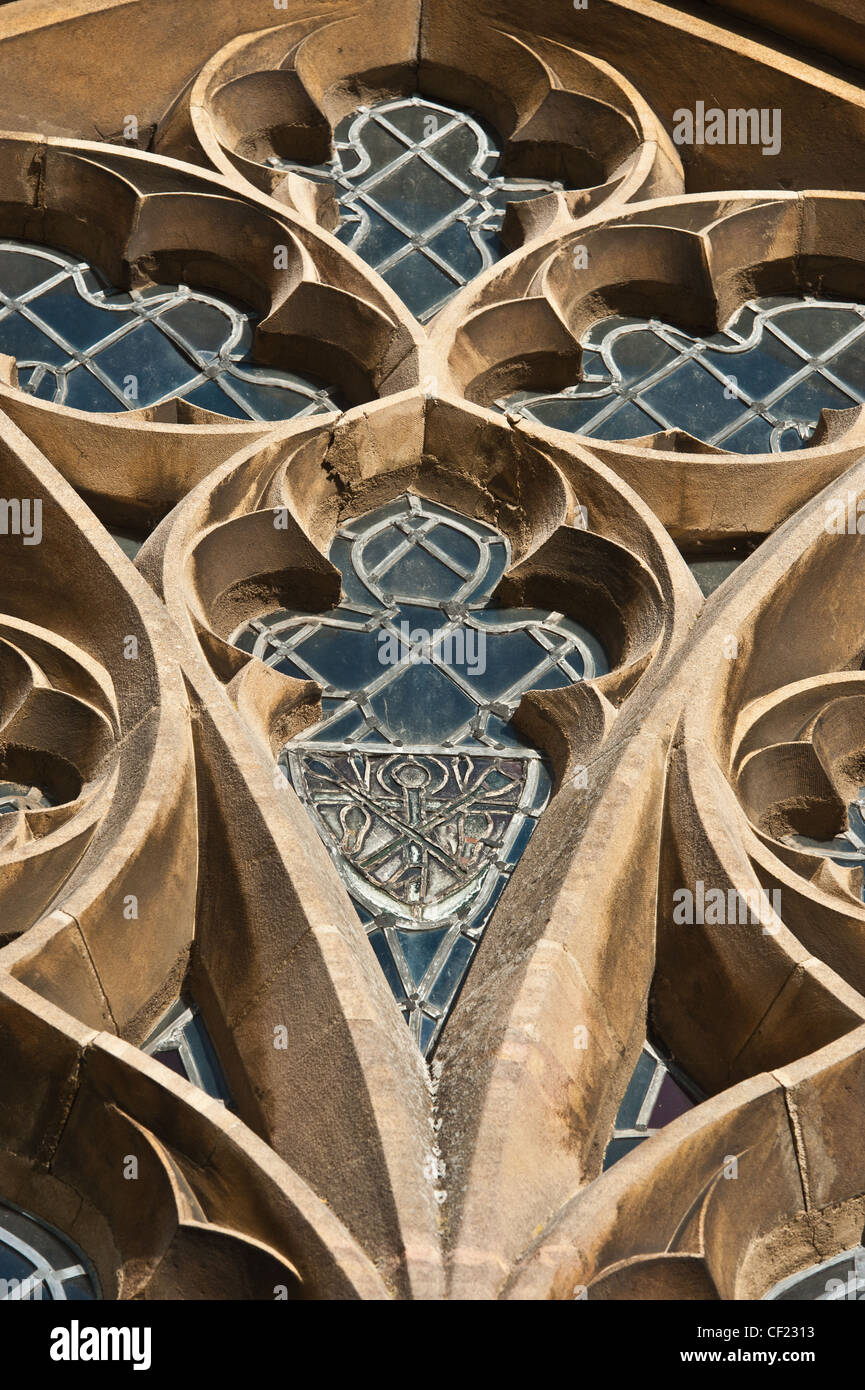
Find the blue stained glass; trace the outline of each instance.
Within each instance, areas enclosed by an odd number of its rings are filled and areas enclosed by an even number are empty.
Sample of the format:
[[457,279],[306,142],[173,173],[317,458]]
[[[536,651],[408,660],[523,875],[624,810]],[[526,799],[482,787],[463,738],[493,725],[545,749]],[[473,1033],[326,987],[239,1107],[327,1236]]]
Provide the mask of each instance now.
[[446,961],[434,984],[429,996],[430,1002],[435,1006],[442,1007],[446,1005],[463,977],[474,950],[475,943],[460,935],[456,940]]
[[310,736],[317,742],[328,744],[335,738],[340,739],[355,738],[368,727],[366,720],[359,706],[353,705],[344,711],[344,700],[336,703],[336,711],[333,717],[327,718],[323,726],[314,734]]
[[53,341],[38,327],[29,320],[16,313],[12,313],[0,318],[0,351],[6,355],[16,357],[22,364],[41,363],[55,367],[59,367],[68,361],[69,354],[64,348]]
[[642,1103],[656,1070],[658,1060],[645,1048],[640,1054],[617,1116],[617,1128],[633,1128],[636,1124]]
[[478,564],[480,547],[475,539],[464,533],[447,526],[434,527],[429,534],[430,541],[448,555],[450,559],[468,573],[474,572]]
[[[294,659],[309,665],[326,691],[319,720],[284,746],[279,761],[305,804],[369,929],[369,940],[415,1038],[427,1055],[434,1048],[486,924],[552,792],[552,776],[538,750],[516,730],[511,718],[524,692],[551,679],[557,686],[607,671],[606,653],[595,637],[571,618],[539,608],[494,607],[493,590],[511,558],[508,543],[494,528],[408,493],[397,501],[342,526],[328,553],[344,577],[340,606],[318,616],[285,611],[246,623],[231,637],[237,646],[291,674]],[[449,558],[448,564],[429,553],[432,544]]]
[[416,94],[360,107],[336,126],[333,157],[324,165],[307,166],[273,157],[270,164],[333,185],[343,219],[337,235],[378,272],[423,322],[431,318],[463,285],[507,253],[499,237],[507,203],[536,197],[562,186],[554,182],[505,178],[498,172],[501,164],[501,143],[489,126],[478,117]]
[[444,609],[434,605],[423,606],[401,601],[399,605],[399,618],[395,625],[399,633],[401,641],[407,651],[413,649],[417,650],[425,638],[430,638],[442,628],[450,627],[451,621]]
[[747,302],[721,331],[700,339],[662,321],[613,316],[596,322],[583,336],[582,378],[577,384],[555,392],[520,391],[498,401],[498,406],[543,425],[608,440],[635,438],[676,428],[734,453],[785,452],[802,448],[814,432],[822,409],[851,409],[865,402],[865,304],[806,297],[778,296]]
[[369,633],[354,631],[347,625],[336,628],[324,627],[296,645],[293,650],[312,671],[312,677],[324,686],[348,692],[371,682],[382,673],[381,649],[369,641]]
[[43,1221],[12,1204],[0,1201],[0,1301],[93,1301],[101,1298],[98,1282],[88,1259],[67,1237]]
[[[277,661],[273,663],[275,669],[293,678],[305,680],[314,679],[311,675],[287,656],[283,656]],[[324,686],[328,685],[326,681],[320,681]],[[251,646],[243,649],[252,650]]]
[[408,666],[403,675],[386,686],[369,700],[373,712],[392,733],[396,742],[402,744],[415,740],[422,743],[455,737],[474,716],[477,709],[476,702],[437,667]]
[[397,935],[405,960],[415,982],[419,985],[432,962],[439,947],[448,934],[448,928],[437,930],[429,930],[421,932],[413,932],[397,931]]
[[444,599],[454,597],[462,586],[462,577],[449,567],[417,544],[405,555],[388,567],[382,579],[388,587],[416,598],[423,597]]
[[401,998],[404,993],[402,982],[386,939],[382,931],[375,931],[369,934],[370,942],[392,991],[397,998]]
[[89,265],[60,251],[5,240],[0,243],[0,351],[17,359],[20,388],[36,397],[85,411],[113,413],[139,409],[179,398],[216,413],[242,419],[275,420],[341,409],[347,404],[338,393],[309,377],[252,362],[255,318],[249,310],[213,294],[183,286],[157,286],[127,294],[113,290]]

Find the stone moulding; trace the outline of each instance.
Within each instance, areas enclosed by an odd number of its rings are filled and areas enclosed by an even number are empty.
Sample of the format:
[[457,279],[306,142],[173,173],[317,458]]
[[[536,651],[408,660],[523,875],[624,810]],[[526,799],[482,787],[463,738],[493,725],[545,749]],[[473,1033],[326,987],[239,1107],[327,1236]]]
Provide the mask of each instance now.
[[[8,1199],[64,1230],[85,1247],[96,1269],[103,1297],[129,1299],[310,1297],[381,1299],[389,1295],[373,1266],[317,1196],[238,1119],[134,1047],[105,1032],[86,1028],[7,975],[0,980],[0,1029],[13,1065],[4,1076],[4,1129],[0,1145],[0,1175]],[[136,1201],[129,1201],[129,1182],[134,1176]]]
[[[741,1083],[675,1121],[657,1137],[660,1142],[627,1155],[586,1193],[579,1194],[535,1243],[509,1281],[503,1297],[518,1299],[542,1298],[731,1300],[761,1298],[777,1281],[857,1244],[865,1217],[862,1160],[848,1105],[863,1095],[862,1027],[791,1065]],[[623,1219],[629,1235],[622,1240]]]
[[[72,141],[42,141],[14,135],[0,136],[0,166],[5,194],[0,210],[0,231],[5,236],[64,248],[92,260],[119,289],[166,282],[207,288],[249,304],[260,317],[253,352],[260,363],[309,371],[335,381],[350,399],[363,400],[417,381],[417,344],[422,334],[386,286],[377,287],[360,262],[342,248],[335,250],[290,212],[248,189],[240,195],[215,175],[141,153]],[[51,455],[63,473],[108,519],[121,524],[158,518],[217,461],[248,439],[261,438],[269,426],[260,421],[236,422],[183,401],[100,416],[45,402],[18,390],[15,372],[8,362],[0,384],[3,410]]]
[[155,138],[155,150],[199,162],[202,156],[224,174],[240,173],[244,179],[332,230],[338,216],[327,190],[296,173],[287,174],[266,164],[271,156],[314,163],[328,158],[333,128],[360,104],[416,91],[476,111],[493,124],[506,141],[504,167],[509,175],[556,179],[564,191],[522,206],[515,204],[507,233],[516,247],[557,222],[616,200],[682,190],[681,164],[671,140],[639,93],[606,62],[536,35],[488,24],[467,48],[456,11],[443,16],[444,23],[418,28],[408,8],[397,15],[388,1],[359,5],[349,17],[323,22],[312,19],[237,38],[211,58],[161,124]]
[[[144,586],[115,555],[101,553],[101,527],[27,439],[7,419],[1,427],[5,490],[41,505],[42,543],[31,547],[11,533],[3,536],[5,671],[4,752],[14,782],[28,769],[55,803],[51,809],[19,812],[0,849],[3,890],[10,898],[4,917],[6,967],[90,1025],[126,1028],[154,1001],[187,957],[194,926],[196,814],[188,795],[193,784],[192,751],[182,680],[162,616]],[[126,925],[131,940],[125,966],[114,948]],[[166,890],[175,900],[168,931],[163,920]],[[82,576],[77,586],[64,582],[70,566]],[[95,630],[90,616],[98,603],[105,615]],[[24,929],[39,918],[38,941]]]
[[[859,569],[861,536],[826,530],[831,500],[861,494],[863,466],[860,462],[798,512],[766,542],[757,565],[746,562],[702,638],[709,667],[685,707],[671,770],[669,813],[671,855],[659,889],[659,968],[655,1002],[672,1030],[685,1004],[681,989],[703,991],[711,978],[726,1000],[723,1029],[705,1013],[700,1027],[692,1027],[692,1065],[713,1069],[714,1085],[802,1055],[804,1026],[810,1046],[839,1036],[863,1016],[862,930],[865,919],[860,884],[852,872],[784,841],[796,830],[827,841],[846,824],[846,803],[852,799],[859,746],[856,692],[861,688],[862,637],[853,610],[838,601]],[[672,890],[700,879],[723,888],[779,890],[783,928],[769,934],[756,927],[672,926]],[[741,977],[735,960],[759,936],[759,957]],[[805,613],[819,611],[821,592],[835,616],[812,627]],[[707,951],[714,964],[707,975]]]
[[[232,720],[234,756],[272,785],[273,755],[282,740],[316,718],[317,687],[268,669],[227,644],[226,637],[250,612],[279,606],[287,594],[304,593],[304,604],[325,609],[339,598],[334,573],[322,556],[339,520],[411,489],[487,520],[510,536],[516,562],[501,586],[507,602],[567,605],[575,616],[588,604],[615,661],[611,673],[580,687],[525,696],[516,719],[552,758],[558,788],[496,912],[442,1040],[441,1146],[447,1171],[458,1175],[444,1205],[444,1237],[455,1292],[465,1279],[484,1289],[527,1235],[512,1224],[496,1236],[505,1243],[481,1271],[469,1254],[488,1195],[473,1166],[506,1163],[505,1150],[522,1141],[561,1155],[557,1182],[569,1184],[577,1156],[586,1173],[596,1171],[603,1153],[602,1132],[625,1071],[639,1051],[651,940],[633,932],[634,913],[620,919],[612,940],[602,922],[587,923],[592,890],[580,866],[582,854],[603,855],[622,832],[622,794],[633,803],[626,814],[635,846],[658,835],[657,821],[639,812],[664,764],[648,736],[639,755],[645,775],[634,785],[636,749],[616,744],[616,711],[627,710],[636,690],[658,679],[694,618],[699,597],[680,557],[636,498],[587,455],[570,453],[570,484],[565,482],[556,448],[536,445],[478,409],[408,394],[348,413],[335,431],[316,425],[274,436],[269,448],[243,451],[204,482],[152,536],[138,560],[190,644],[200,643],[201,656],[188,668],[200,701],[209,710],[230,699],[246,725]],[[284,905],[311,892],[307,871],[341,903],[343,971],[367,980],[378,967],[351,914],[342,886],[292,791],[271,797],[269,829],[289,864],[285,888],[268,890]],[[286,1158],[318,1188],[327,1181],[329,1201],[353,1229],[331,1162],[294,1152],[307,1141],[287,1119],[297,1100],[263,1072],[255,1083],[274,1095],[268,1129],[273,1144],[291,1143]],[[590,1003],[601,961],[613,951],[630,979],[643,972],[643,993],[606,1018]],[[413,1046],[391,996],[376,983],[377,1028],[404,1068]],[[244,1009],[234,952],[231,977],[208,964],[209,984],[229,1021]],[[587,1056],[574,1049],[568,1011],[589,1009],[598,1049]],[[624,895],[637,861],[628,854],[611,873]],[[592,770],[590,794],[573,787],[575,767],[585,762]],[[513,1086],[506,1110],[521,1121],[504,1133],[496,1116]],[[514,1039],[537,1060],[514,1073]],[[552,1112],[539,1111],[536,1085],[558,1099]],[[237,891],[250,901],[251,873],[240,865]],[[246,1052],[243,1065],[273,1069],[268,1056]],[[572,527],[577,497],[588,516],[588,531]],[[478,1083],[451,1091],[448,1069]],[[275,528],[275,510],[288,513],[291,526]],[[318,927],[319,941],[330,953],[337,943]],[[242,1049],[246,1023],[230,1029]],[[467,1135],[463,1147],[452,1149],[450,1133]],[[315,1128],[314,1111],[307,1100],[305,1128]],[[271,1009],[285,987],[274,979]]]
[[[520,260],[490,269],[437,316],[431,344],[439,360],[448,360],[439,378],[485,406],[519,388],[557,389],[578,380],[581,359],[580,338],[594,322],[616,313],[663,319],[692,333],[716,333],[749,298],[772,294],[822,294],[856,298],[865,294],[865,266],[854,250],[864,209],[860,194],[766,192],[657,199],[605,217],[592,214],[570,233],[531,246]],[[637,489],[680,543],[722,541],[749,534],[762,537],[813,494],[814,488],[845,471],[861,454],[865,416],[861,408],[823,412],[815,434],[802,450],[789,454],[735,456],[677,430],[622,442],[586,439],[587,446]],[[560,438],[562,433],[519,420],[516,427]],[[574,248],[585,249],[586,267],[574,271]],[[692,481],[701,478],[700,496]]]
[[[698,16],[647,0],[556,0],[542,10],[521,0],[286,0],[285,9],[225,0],[73,0],[59,11],[27,0],[0,9],[0,235],[83,257],[123,290],[180,282],[247,303],[255,316],[254,361],[323,378],[348,407],[312,418],[239,422],[179,400],[101,416],[46,402],[20,388],[13,358],[0,361],[0,709],[0,1197],[55,1225],[90,1257],[104,1298],[507,1299],[747,1299],[861,1241],[865,1204],[860,1115],[865,1085],[865,922],[861,865],[838,857],[836,837],[853,828],[865,760],[858,507],[865,509],[864,410],[825,411],[807,446],[790,454],[736,455],[675,430],[615,443],[534,425],[498,406],[514,390],[574,384],[587,329],[612,313],[658,316],[693,333],[712,333],[752,296],[807,293],[864,301],[865,100],[859,85],[724,19],[736,0]],[[325,614],[340,601],[340,573],[327,555],[340,525],[408,493],[486,523],[506,537],[512,558],[494,597],[582,622],[604,648],[610,670],[566,687],[525,692],[513,720],[552,772],[552,795],[495,909],[429,1068],[409,1032],[336,865],[276,760],[322,714],[322,686],[285,675],[232,643],[241,624],[284,608]],[[560,186],[510,206],[500,236],[508,254],[458,291],[424,329],[386,283],[339,240],[336,199],[302,170],[328,160],[335,127],[357,107],[416,91],[476,113],[501,135],[504,173]],[[604,1149],[648,1028],[707,1099],[603,1172]],[[742,145],[675,145],[675,112],[710,92],[721,107],[782,109],[784,138],[776,157]],[[191,1004],[223,1070],[230,1108],[142,1050],[158,1020]],[[675,898],[700,884],[728,903],[761,901],[760,918],[677,920]],[[682,553],[756,549],[705,603]],[[39,545],[9,529],[15,500],[41,504]],[[149,536],[133,568],[99,523]],[[805,33],[768,0],[754,14]],[[123,1164],[137,1161],[140,1201],[131,1203]],[[826,525],[837,505],[852,511],[853,528]]]

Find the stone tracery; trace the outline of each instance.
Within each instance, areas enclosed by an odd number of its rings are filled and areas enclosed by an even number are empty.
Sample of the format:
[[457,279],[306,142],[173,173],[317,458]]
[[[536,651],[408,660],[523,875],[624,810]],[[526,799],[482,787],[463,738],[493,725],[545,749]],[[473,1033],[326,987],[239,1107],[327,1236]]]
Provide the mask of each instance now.
[[[0,235],[97,270],[144,306],[159,285],[185,286],[184,303],[247,303],[256,318],[248,369],[267,389],[300,374],[340,392],[302,397],[322,412],[215,409],[207,357],[197,375],[97,416],[60,388],[90,369],[73,354],[51,363],[2,338],[0,471],[7,496],[41,500],[44,534],[31,552],[8,527],[0,537],[4,595],[0,625],[0,1043],[0,1196],[80,1246],[105,1297],[176,1297],[218,1275],[222,1296],[389,1297],[644,1297],[759,1297],[813,1265],[816,1219],[827,1267],[860,1246],[865,1178],[848,1116],[865,1094],[862,874],[838,850],[862,784],[861,636],[848,599],[861,571],[860,534],[826,528],[826,501],[861,494],[864,381],[799,421],[801,447],[780,457],[784,424],[750,391],[745,406],[767,426],[768,447],[735,449],[736,431],[688,429],[667,412],[630,440],[569,433],[515,401],[577,395],[593,331],[612,315],[647,318],[702,341],[756,301],[786,297],[863,303],[861,93],[804,65],[780,75],[777,100],[825,116],[850,150],[839,191],[815,192],[821,152],[792,135],[772,162],[745,148],[677,148],[668,133],[701,68],[732,106],[776,65],[771,39],[738,48],[651,6],[596,0],[587,15],[530,14],[521,0],[475,5],[301,4],[250,34],[244,7],[220,0],[190,38],[185,69],[141,75],[141,150],[121,135],[126,92],[94,90],[87,105],[34,90],[26,134],[0,91]],[[316,167],[342,178],[365,111],[410,109],[470,112],[453,129],[498,132],[504,182],[479,223],[459,222],[479,255],[415,303],[390,276],[405,248],[365,266]],[[637,1147],[603,1173],[604,1155],[646,1038],[648,1030],[704,1100],[662,1128],[638,1107]],[[674,922],[672,892],[700,881],[726,894],[780,890],[781,911],[765,923]],[[441,642],[459,632],[503,643],[501,612],[534,659],[486,684],[467,641],[457,680]],[[160,1225],[144,1233],[125,1215],[118,1157],[135,1148]],[[57,25],[8,31],[0,14],[0,56],[23,47],[37,74],[56,61]],[[705,607],[683,555],[749,555]],[[398,518],[403,551],[349,564],[347,551],[370,540],[358,518]],[[673,44],[686,88],[640,80],[647,33]],[[498,609],[475,609],[468,543],[496,570]],[[79,16],[83,71],[115,6]],[[738,1153],[747,1200],[734,1212],[717,1155]],[[99,523],[147,538],[134,572]],[[197,1017],[225,1085],[200,1066],[185,1030]],[[362,666],[390,637],[400,683]],[[106,1164],[95,1170],[85,1135],[94,1124],[105,1134]],[[120,69],[156,23],[143,5]],[[616,36],[626,14],[642,35],[630,54]],[[444,556],[454,583],[439,594],[428,574]],[[422,1052],[436,1046],[437,1116]],[[420,228],[420,256],[452,225]],[[450,550],[435,528],[465,517]],[[422,579],[393,582],[403,558]],[[323,649],[337,628],[355,647]],[[444,682],[427,705],[421,676]],[[466,707],[445,719],[455,689]]]

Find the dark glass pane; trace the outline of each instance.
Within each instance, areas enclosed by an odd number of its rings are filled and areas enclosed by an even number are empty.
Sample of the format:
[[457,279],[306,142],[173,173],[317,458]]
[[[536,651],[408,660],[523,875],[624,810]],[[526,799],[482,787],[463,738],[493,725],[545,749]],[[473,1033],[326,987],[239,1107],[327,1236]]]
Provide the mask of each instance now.
[[188,1080],[189,1076],[180,1053],[176,1048],[169,1050],[161,1050],[154,1054],[157,1060],[181,1077]]
[[112,413],[121,412],[126,408],[125,402],[100,381],[85,365],[79,365],[66,377],[67,387],[62,403],[71,408],[87,411]]
[[231,316],[214,306],[200,301],[189,301],[168,309],[159,316],[160,324],[168,327],[181,336],[187,344],[207,358],[216,356],[231,336],[233,326]]
[[664,1078],[649,1121],[650,1128],[661,1128],[694,1107],[694,1103],[668,1072]]
[[34,1268],[32,1262],[3,1242],[2,1237],[2,1230],[0,1230],[0,1278],[7,1280],[13,1280],[23,1281],[29,1278]]
[[427,307],[433,313],[445,303],[459,286],[455,279],[426,256],[413,251],[391,267],[380,272],[387,283],[417,317],[425,317],[424,311]]
[[433,544],[444,552],[458,565],[470,575],[475,571],[479,563],[481,551],[476,540],[452,527],[440,525],[435,527],[428,533],[428,537]]
[[677,371],[649,389],[641,391],[641,399],[669,425],[683,429],[699,438],[709,439],[716,433],[733,424],[743,413],[743,403],[736,398],[725,398],[724,386],[695,362],[685,362]]
[[17,298],[53,277],[62,268],[44,257],[11,250],[1,250],[0,255],[0,289],[5,296]]
[[590,432],[594,437],[611,440],[642,437],[656,432],[665,427],[631,401],[616,410],[615,414],[592,428]]
[[24,361],[44,362],[54,366],[61,366],[71,361],[68,349],[55,342],[29,320],[19,313],[13,313],[0,320],[0,352]]
[[249,416],[246,407],[228,395],[215,380],[209,380],[191,390],[184,391],[184,400],[210,412],[232,418],[247,419]]
[[462,979],[475,947],[474,943],[461,936],[456,940],[439,975],[429,995],[430,1002],[437,1007],[444,1007],[449,1003],[451,996]]
[[612,1139],[607,1146],[603,1164],[604,1171],[609,1168],[645,1140],[639,1137],[632,1137],[627,1139]]
[[855,310],[838,308],[830,305],[816,305],[806,308],[794,308],[786,310],[775,317],[774,324],[793,340],[810,356],[817,356],[828,351],[842,338],[852,331],[863,328],[863,319]]
[[732,452],[745,453],[767,453],[772,452],[772,426],[761,417],[758,416],[750,419],[733,433],[727,436],[724,441],[724,448]]
[[405,994],[397,967],[394,963],[392,955],[383,931],[374,931],[369,936],[369,940],[385,975],[392,991],[398,1000],[403,998]]
[[183,388],[199,376],[199,368],[191,363],[154,324],[145,322],[133,332],[127,333],[116,342],[98,351],[93,360],[122,392],[127,377],[134,376],[137,386],[136,405],[146,406],[166,397],[181,393]]
[[413,979],[419,984],[435,956],[436,952],[448,933],[448,928],[423,932],[397,932],[397,937]]
[[382,658],[382,645],[378,642],[376,633],[359,633],[343,628],[325,627],[298,645],[295,650],[304,661],[312,667],[321,683],[341,690],[352,691],[381,677],[387,668]]
[[137,315],[128,308],[129,297],[121,297],[121,304],[113,304],[109,296],[99,304],[93,304],[82,298],[74,281],[69,279],[45,293],[28,301],[28,309],[76,349],[88,349],[125,325],[136,322]]
[[801,382],[779,399],[773,406],[774,411],[784,419],[797,420],[813,424],[818,418],[821,409],[852,409],[857,403],[851,396],[834,386],[821,376],[814,375]]
[[437,668],[430,665],[409,667],[369,701],[373,711],[399,741],[423,744],[444,739],[455,733],[476,712],[475,702]]
[[[677,350],[652,332],[648,331],[626,333],[616,339],[613,351],[615,361],[624,382],[629,383],[634,382],[675,361],[678,355]],[[584,372],[587,367],[584,360]]]

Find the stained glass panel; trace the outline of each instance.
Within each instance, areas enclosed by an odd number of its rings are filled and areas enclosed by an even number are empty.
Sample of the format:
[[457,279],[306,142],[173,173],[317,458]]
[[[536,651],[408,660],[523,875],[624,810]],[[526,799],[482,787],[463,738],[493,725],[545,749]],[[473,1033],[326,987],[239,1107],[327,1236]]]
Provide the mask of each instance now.
[[85,1256],[65,1237],[48,1225],[11,1204],[0,1201],[0,1301],[89,1301],[100,1297],[96,1276]]
[[332,854],[367,929],[374,950],[422,1051],[431,1053],[495,905],[551,794],[552,778],[547,762],[510,722],[524,691],[543,685],[566,685],[607,671],[605,650],[589,631],[557,611],[494,607],[491,593],[510,561],[510,544],[494,528],[408,493],[400,500],[340,527],[329,554],[344,576],[341,606],[321,616],[285,611],[246,623],[230,640],[282,672],[317,681],[323,688],[322,718],[285,746],[278,760]]
[[180,398],[221,415],[240,419],[269,420],[311,415],[344,408],[338,393],[310,378],[254,363],[251,353],[256,317],[246,308],[213,294],[183,286],[158,286],[123,293],[112,288],[88,263],[56,250],[13,241],[0,241],[0,353],[16,358],[20,389],[41,399],[94,413],[133,410]]
[[562,186],[556,182],[506,178],[497,172],[501,164],[501,142],[491,128],[476,116],[417,94],[358,108],[335,128],[333,156],[326,165],[306,166],[271,157],[270,164],[333,185],[342,217],[337,235],[380,274],[422,322],[432,317],[458,289],[507,253],[499,237],[507,203],[535,197]]
[[739,453],[778,452],[801,449],[815,430],[821,409],[850,409],[865,402],[865,306],[856,303],[784,296],[748,301],[722,331],[701,339],[661,321],[615,316],[596,321],[583,337],[582,380],[558,392],[521,391],[499,401],[498,406],[539,424],[609,440],[629,439],[678,428],[705,442]]

